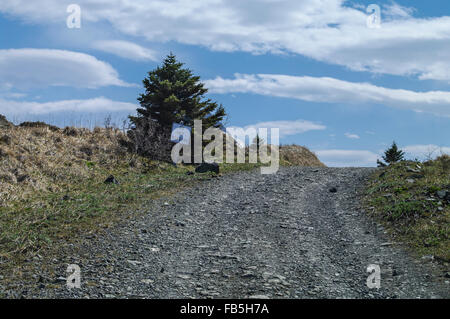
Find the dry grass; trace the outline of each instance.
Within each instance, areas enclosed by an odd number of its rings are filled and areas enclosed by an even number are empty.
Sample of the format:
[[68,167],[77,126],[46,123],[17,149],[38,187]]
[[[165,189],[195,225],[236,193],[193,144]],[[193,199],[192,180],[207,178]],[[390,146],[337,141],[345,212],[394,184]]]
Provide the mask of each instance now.
[[126,139],[125,135],[117,129],[107,129],[97,128],[92,131],[85,129],[80,129],[68,127],[64,130],[49,126],[41,125],[34,127],[29,125],[21,127],[13,127],[5,129],[0,129],[0,206],[7,206],[13,201],[25,199],[38,191],[42,193],[64,191],[63,186],[75,176],[82,179],[91,177],[97,171],[92,169],[96,164],[106,168],[116,166],[122,163],[132,163],[136,166],[142,166],[145,162],[127,153],[126,148],[121,146],[120,141]]
[[291,145],[280,146],[280,162],[286,165],[298,166],[319,167],[325,167],[325,165],[319,160],[315,154],[305,147],[296,145]]

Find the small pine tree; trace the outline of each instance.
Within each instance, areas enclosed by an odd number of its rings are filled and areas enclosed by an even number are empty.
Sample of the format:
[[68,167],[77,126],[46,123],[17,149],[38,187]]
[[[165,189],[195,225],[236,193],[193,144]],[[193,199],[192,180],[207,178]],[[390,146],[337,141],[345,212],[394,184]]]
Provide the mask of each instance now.
[[200,81],[200,76],[194,76],[191,70],[182,68],[184,64],[177,61],[175,55],[171,54],[164,60],[163,65],[148,73],[148,77],[143,80],[145,91],[138,99],[140,103],[141,107],[137,109],[138,116],[130,116],[130,120],[134,125],[138,126],[143,118],[150,118],[158,123],[161,127],[170,129],[173,123],[178,123],[193,127],[193,121],[198,119],[203,121],[203,130],[212,127],[221,127],[223,119],[226,115],[223,106],[203,97],[208,91]]
[[385,155],[383,156],[382,156],[384,161],[389,164],[395,163],[403,160],[404,159],[404,155],[405,153],[401,150],[399,150],[395,142],[396,141],[394,141],[390,148],[385,151]]
[[[160,157],[170,159],[170,135],[173,122],[193,127],[194,120],[202,120],[202,132],[191,132],[197,134],[201,134],[209,127],[223,128],[222,122],[226,116],[223,106],[204,97],[208,90],[200,80],[200,76],[194,76],[191,70],[183,68],[183,63],[177,61],[176,57],[172,53],[167,56],[162,65],[149,72],[147,77],[143,80],[145,91],[138,99],[141,107],[137,109],[137,116],[129,116],[131,124],[130,136],[136,140],[138,152],[151,157]],[[168,144],[161,152],[166,154],[154,154],[153,147],[150,152],[147,151],[152,140],[158,141],[159,145]]]

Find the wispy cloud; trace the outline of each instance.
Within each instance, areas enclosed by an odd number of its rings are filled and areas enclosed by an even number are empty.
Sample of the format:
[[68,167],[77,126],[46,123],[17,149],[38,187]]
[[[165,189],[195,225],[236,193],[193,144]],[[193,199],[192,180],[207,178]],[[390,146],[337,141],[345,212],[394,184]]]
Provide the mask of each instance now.
[[[279,137],[281,138],[293,135],[300,134],[310,131],[325,130],[326,126],[324,125],[300,119],[293,121],[274,121],[260,122],[248,125],[244,127],[237,127],[233,126],[227,127],[227,132],[232,136],[237,139],[239,144],[245,144],[245,140],[246,136],[241,135],[248,133],[248,142],[252,142],[258,133],[259,129],[267,129],[267,138],[271,140],[271,129],[275,128],[279,129]],[[267,143],[274,144],[278,144],[278,141],[270,140]]]
[[66,86],[82,88],[96,88],[106,86],[135,86],[119,79],[117,71],[110,65],[88,54],[62,50],[44,49],[9,49],[7,50],[0,50],[0,85],[12,87],[19,87],[23,89],[37,87],[60,86]]
[[0,100],[1,98],[8,99],[18,99],[23,98],[27,96],[28,95],[24,93],[10,92],[0,92]]
[[6,100],[0,99],[0,114],[44,114],[56,112],[70,111],[79,112],[89,112],[93,113],[98,112],[133,111],[137,108],[137,105],[132,103],[120,102],[101,97],[96,98],[81,100],[65,100],[41,103],[37,102]]
[[351,139],[360,139],[360,136],[356,134],[348,133],[343,134],[348,138]]
[[391,20],[401,18],[412,18],[414,13],[416,10],[415,8],[411,7],[402,6],[395,2],[393,2],[389,4],[385,4],[383,7],[382,14],[383,16],[388,18]]
[[141,46],[132,42],[127,41],[115,40],[100,40],[102,41],[97,41],[92,44],[92,47],[98,50],[110,53],[118,56],[123,58],[138,61],[157,61],[158,59],[156,52],[147,48]]
[[405,155],[410,159],[416,158],[422,160],[436,157],[443,154],[450,154],[450,147],[446,146],[440,146],[432,144],[417,144],[415,145],[408,145],[401,148],[406,153]]
[[321,130],[325,130],[327,126],[309,121],[299,119],[294,121],[275,121],[261,122],[249,125],[243,129],[253,128],[257,129],[262,128],[268,128],[269,130],[272,128],[278,128],[280,133],[280,137],[284,137],[299,134],[304,133],[308,131]]
[[312,102],[321,102],[355,104],[367,103],[383,105],[420,112],[431,113],[440,116],[450,117],[450,92],[439,91],[419,92],[407,90],[386,88],[366,83],[355,83],[327,77],[294,76],[271,74],[235,74],[234,79],[225,79],[221,77],[205,81],[212,93],[252,93],[264,95],[297,99]]
[[319,157],[320,160],[328,166],[335,167],[371,167],[376,166],[376,162],[379,157],[379,155],[371,151],[365,150],[351,150],[329,149],[324,150],[314,150],[315,154]]

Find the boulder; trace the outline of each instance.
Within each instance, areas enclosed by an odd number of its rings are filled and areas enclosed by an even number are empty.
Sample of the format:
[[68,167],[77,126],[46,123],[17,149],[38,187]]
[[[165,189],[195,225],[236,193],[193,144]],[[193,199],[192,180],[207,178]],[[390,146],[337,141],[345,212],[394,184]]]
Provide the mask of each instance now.
[[219,165],[216,163],[203,163],[196,167],[195,172],[198,173],[215,172],[213,173],[219,174]]
[[111,175],[103,182],[106,184],[119,184],[119,183],[115,178],[113,175]]

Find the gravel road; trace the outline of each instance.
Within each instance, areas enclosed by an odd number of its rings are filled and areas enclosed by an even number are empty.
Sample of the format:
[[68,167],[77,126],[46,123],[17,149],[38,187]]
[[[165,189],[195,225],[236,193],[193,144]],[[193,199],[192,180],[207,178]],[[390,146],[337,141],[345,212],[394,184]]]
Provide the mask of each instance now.
[[[23,286],[21,293],[24,297],[143,298],[427,298],[449,297],[449,286],[436,276],[433,264],[413,259],[398,246],[389,242],[382,228],[371,221],[360,207],[359,198],[364,183],[373,168],[316,168],[284,167],[275,175],[262,175],[257,171],[235,173],[199,184],[172,197],[156,201],[148,207],[148,214],[128,221],[102,235],[93,237],[80,247],[67,247],[63,255],[54,261],[57,274],[39,275],[33,288]],[[78,264],[81,269],[81,288],[66,289],[65,278],[67,264]],[[378,264],[381,270],[381,289],[369,289],[366,285],[368,274],[366,270],[369,264]],[[329,191],[335,186],[336,192]]]

